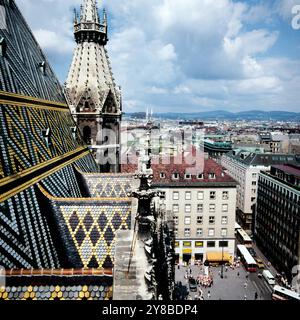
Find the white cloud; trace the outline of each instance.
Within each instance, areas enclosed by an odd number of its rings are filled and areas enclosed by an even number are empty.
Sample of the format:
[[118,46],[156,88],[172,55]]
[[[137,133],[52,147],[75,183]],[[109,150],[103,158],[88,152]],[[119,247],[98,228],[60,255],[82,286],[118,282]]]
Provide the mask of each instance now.
[[299,0],[277,0],[276,6],[274,7],[278,10],[277,11],[281,17],[287,20],[291,20],[292,14],[292,9],[295,5],[299,5],[300,4]]
[[60,34],[60,33],[48,30],[43,29],[39,29],[34,31],[35,37],[36,35],[37,40],[42,47],[49,52],[54,52],[60,54],[72,53],[74,48],[74,42],[70,40],[70,38],[65,37]]
[[[256,1],[254,5],[247,1],[217,0],[104,0],[110,19],[108,50],[117,82],[123,89],[124,109],[130,111],[145,110],[146,106],[153,106],[160,111],[196,111],[207,109],[219,109],[223,108],[231,110],[266,108],[267,109],[287,107],[291,109],[295,108],[300,95],[300,61],[282,56],[270,57],[269,51],[279,42],[280,34],[274,27],[274,21],[279,18],[290,19],[291,8],[296,0]],[[40,43],[55,64],[63,81],[66,76],[71,59],[74,44],[72,22],[72,8],[81,4],[83,0],[17,0]]]

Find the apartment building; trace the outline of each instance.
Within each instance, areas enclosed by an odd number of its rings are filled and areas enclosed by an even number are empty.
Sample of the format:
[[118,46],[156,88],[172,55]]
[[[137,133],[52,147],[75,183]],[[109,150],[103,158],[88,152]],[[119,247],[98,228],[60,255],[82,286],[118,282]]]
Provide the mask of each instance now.
[[257,199],[257,190],[258,176],[260,172],[266,172],[270,170],[271,165],[282,164],[298,164],[295,155],[264,153],[256,153],[237,149],[225,155],[221,159],[221,164],[227,170],[226,172],[234,179],[238,182],[237,191],[237,222],[246,230],[252,230],[252,221]]
[[260,173],[258,180],[258,194],[255,218],[254,234],[257,244],[263,249],[265,254],[278,271],[285,272],[289,279],[292,279],[293,269],[297,274],[300,263],[300,167],[291,165],[279,165],[271,167],[270,173]]
[[194,174],[186,173],[190,165],[184,164],[153,164],[152,167],[154,175],[152,187],[160,190],[165,193],[165,209],[167,213],[173,215],[175,226],[175,247],[176,259],[180,264],[189,262],[193,263],[199,260],[203,261],[213,259],[220,260],[221,258],[225,260],[233,258],[235,247],[235,236],[234,232],[235,224],[236,198],[236,182],[230,176],[226,174],[221,166],[211,159],[206,159],[204,163],[204,169]]

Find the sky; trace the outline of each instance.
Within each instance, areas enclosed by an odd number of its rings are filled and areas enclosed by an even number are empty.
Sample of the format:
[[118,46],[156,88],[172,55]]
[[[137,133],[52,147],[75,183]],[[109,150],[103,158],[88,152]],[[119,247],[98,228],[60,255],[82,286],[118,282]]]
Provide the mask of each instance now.
[[[300,0],[119,0],[98,0],[99,9],[106,8],[109,16],[109,36],[108,51],[116,81],[122,88],[124,112],[145,111],[147,107],[153,108],[154,112],[197,112],[219,110],[235,112],[252,110],[300,112],[300,30],[292,28],[292,20],[297,23],[298,19],[292,13],[292,8],[300,4]],[[73,35],[73,15],[74,7],[78,9],[83,0],[15,0],[18,5],[53,67],[62,84],[65,82],[72,58],[75,43]]]

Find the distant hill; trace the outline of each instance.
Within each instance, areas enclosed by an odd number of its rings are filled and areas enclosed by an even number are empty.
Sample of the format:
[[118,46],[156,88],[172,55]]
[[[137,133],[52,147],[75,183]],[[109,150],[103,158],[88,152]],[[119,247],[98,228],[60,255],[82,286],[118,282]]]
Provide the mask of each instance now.
[[[245,111],[236,113],[234,113],[222,110],[217,110],[215,111],[202,112],[192,113],[174,113],[170,112],[168,113],[155,113],[153,117],[157,118],[175,120],[222,120],[256,120],[267,121],[271,120],[276,121],[300,121],[300,113],[281,111],[274,111],[266,112],[258,110]],[[127,116],[134,118],[136,114],[132,113],[126,113]]]

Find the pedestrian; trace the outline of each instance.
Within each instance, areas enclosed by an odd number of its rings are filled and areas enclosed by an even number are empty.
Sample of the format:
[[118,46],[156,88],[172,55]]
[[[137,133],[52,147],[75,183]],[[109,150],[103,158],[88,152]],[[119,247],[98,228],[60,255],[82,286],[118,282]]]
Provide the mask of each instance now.
[[178,270],[180,270],[180,264],[178,264]]
[[244,288],[247,289],[247,285],[248,285],[245,281],[244,286]]
[[247,300],[247,295],[244,295],[244,300]]
[[258,298],[258,294],[259,293],[255,292],[255,300],[259,299]]
[[211,295],[210,291],[208,291],[208,295],[207,293],[208,299],[210,299]]
[[240,273],[238,271],[237,274],[238,278],[240,275]]
[[228,267],[226,265],[225,267],[225,272],[229,271],[228,270]]

